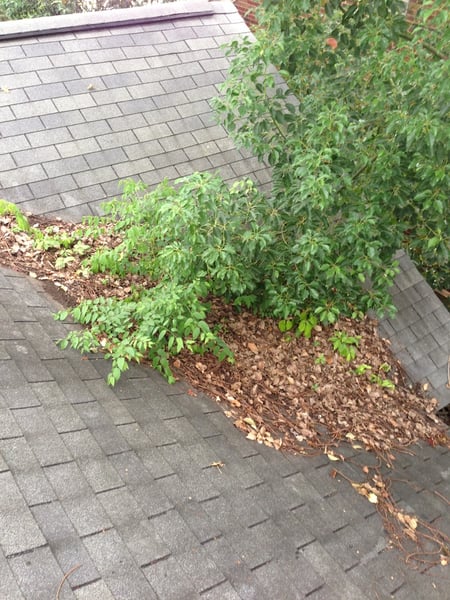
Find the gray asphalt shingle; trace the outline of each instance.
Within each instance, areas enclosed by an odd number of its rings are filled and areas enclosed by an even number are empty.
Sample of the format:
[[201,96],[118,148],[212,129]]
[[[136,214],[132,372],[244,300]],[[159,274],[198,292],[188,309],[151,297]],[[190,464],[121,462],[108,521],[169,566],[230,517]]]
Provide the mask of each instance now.
[[[392,553],[385,555],[387,541],[373,507],[344,483],[329,477],[326,457],[307,459],[283,454],[246,440],[223,415],[218,405],[200,395],[191,397],[182,382],[170,388],[159,375],[140,366],[130,370],[117,388],[109,389],[102,378],[107,363],[94,357],[86,361],[88,368],[76,370],[73,366],[80,358],[71,351],[60,351],[54,345],[59,357],[45,360],[52,380],[31,384],[35,408],[13,410],[3,419],[4,439],[0,441],[0,454],[6,458],[2,473],[1,508],[7,520],[0,543],[12,599],[20,587],[23,597],[48,597],[71,567],[83,564],[66,582],[64,593],[68,598],[228,598],[364,598],[376,589],[381,598],[400,590],[429,589],[425,580],[413,580],[399,557]],[[421,455],[408,457],[403,476],[423,486],[434,481],[443,495],[450,493],[444,475],[448,466],[448,452],[424,446]],[[0,282],[4,291],[21,287],[25,298],[37,296],[43,305],[33,315],[34,321],[9,323],[27,331],[27,336],[40,331],[56,305],[40,293],[39,282],[16,277],[2,268]],[[418,513],[449,527],[445,503],[438,497],[406,487],[397,491],[399,498]],[[438,578],[428,597],[439,599],[446,596]],[[89,395],[81,405],[73,395],[85,385]],[[43,346],[55,344],[48,335],[37,350],[48,355]],[[221,470],[210,465],[218,461],[225,462]],[[14,357],[2,362],[13,368]],[[55,442],[39,446],[44,437]],[[41,465],[34,456],[33,449],[39,454]]]

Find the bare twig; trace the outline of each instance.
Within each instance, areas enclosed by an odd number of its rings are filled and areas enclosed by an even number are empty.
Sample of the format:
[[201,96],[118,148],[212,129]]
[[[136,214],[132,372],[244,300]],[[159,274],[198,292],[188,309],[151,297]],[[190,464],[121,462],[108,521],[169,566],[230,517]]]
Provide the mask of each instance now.
[[450,357],[449,355],[447,366],[447,388],[450,388]]
[[439,492],[436,490],[434,490],[434,493],[439,497],[446,503],[450,506],[450,501],[444,496]]
[[72,574],[82,566],[83,565],[79,564],[70,569],[67,573],[65,573],[58,587],[56,594],[56,600],[60,600],[60,594],[63,586],[65,582],[71,574]]

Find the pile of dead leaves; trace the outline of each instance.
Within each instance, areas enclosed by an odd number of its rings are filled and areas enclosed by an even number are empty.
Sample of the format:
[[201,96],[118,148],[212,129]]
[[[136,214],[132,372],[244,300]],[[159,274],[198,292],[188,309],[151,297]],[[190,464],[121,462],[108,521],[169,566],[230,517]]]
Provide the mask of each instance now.
[[131,291],[132,287],[149,287],[153,284],[144,277],[133,275],[123,279],[102,273],[94,274],[83,268],[83,261],[99,249],[115,247],[120,241],[112,225],[105,225],[103,234],[95,238],[80,233],[87,227],[57,219],[33,215],[27,215],[33,230],[38,230],[47,237],[61,238],[75,236],[87,249],[81,254],[62,248],[41,249],[36,243],[36,239],[31,233],[17,228],[14,215],[0,215],[0,263],[49,284],[46,289],[64,306],[74,306],[84,300],[100,296],[125,298]]
[[[218,299],[212,299],[208,323],[220,327],[222,337],[234,353],[236,363],[219,362],[211,355],[200,356],[184,352],[173,360],[172,366],[178,377],[186,379],[224,406],[225,413],[248,438],[275,448],[306,454],[324,452],[332,462],[347,460],[340,448],[344,442],[353,450],[370,451],[389,467],[395,459],[394,450],[403,450],[418,440],[423,440],[432,445],[450,446],[445,425],[435,415],[437,401],[427,398],[409,385],[398,362],[390,352],[389,343],[378,336],[376,321],[368,319],[361,321],[342,319],[332,328],[315,327],[312,338],[297,337],[281,332],[276,321],[246,312],[238,312]],[[36,249],[32,234],[16,229],[14,216],[4,215],[0,217],[0,263],[51,284],[61,303],[71,305],[100,295],[126,297],[134,286],[149,287],[153,282],[133,276],[123,279],[103,274],[94,275],[82,266],[82,260],[101,247],[114,247],[119,241],[112,228],[105,227],[104,234],[95,240],[82,233],[78,237],[89,249],[81,255],[68,253],[70,260],[61,261],[61,249]],[[351,482],[356,491],[378,506],[386,527],[401,549],[404,537],[418,541],[419,531],[435,544],[436,564],[447,562],[449,540],[412,515],[408,515],[397,509],[385,480],[378,468],[363,472],[364,482]],[[29,216],[31,226],[42,231],[71,234],[85,227],[53,219]],[[355,359],[349,361],[334,351],[330,338],[337,330],[359,340]]]
[[[213,301],[210,317],[212,323],[220,325],[222,336],[234,353],[237,364],[218,364],[213,357],[199,357],[185,353],[174,365],[199,388],[228,404],[227,414],[248,437],[272,446],[307,453],[313,448],[330,448],[341,440],[351,441],[355,445],[381,454],[390,461],[393,449],[411,444],[419,439],[426,440],[432,445],[448,443],[444,426],[435,415],[436,401],[418,396],[406,382],[401,367],[390,352],[388,342],[377,336],[377,322],[368,319],[358,322],[342,319],[332,328],[316,327],[311,339],[288,337],[280,331],[276,321],[256,317],[249,313],[238,313],[219,301]],[[356,359],[349,362],[334,351],[329,339],[335,330],[343,331],[351,337],[360,336]],[[392,384],[385,388],[379,380]],[[362,364],[366,367],[357,371]]]

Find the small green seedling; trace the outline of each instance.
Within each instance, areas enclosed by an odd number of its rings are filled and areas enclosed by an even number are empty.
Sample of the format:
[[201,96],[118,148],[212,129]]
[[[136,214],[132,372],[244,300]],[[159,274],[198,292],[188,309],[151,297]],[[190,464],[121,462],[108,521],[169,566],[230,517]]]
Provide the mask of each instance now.
[[353,360],[356,356],[356,349],[362,336],[351,336],[347,335],[344,331],[336,331],[334,335],[329,338],[333,345],[333,349],[341,356],[348,361]]
[[7,215],[14,216],[18,228],[23,231],[30,232],[31,228],[27,218],[20,209],[14,204],[3,199],[0,199],[0,216]]
[[388,389],[393,390],[395,389],[395,385],[392,381],[388,379],[384,379],[378,375],[376,374],[371,374],[370,377],[370,382],[379,385],[384,388]]
[[309,311],[303,311],[300,315],[300,319],[297,328],[297,335],[302,335],[307,339],[311,338],[314,327],[318,324],[318,318]]
[[48,227],[36,237],[35,244],[36,248],[44,250],[44,251],[51,250],[67,249],[72,247],[75,242],[75,238],[64,231],[60,232],[57,227]]
[[326,363],[326,359],[323,353],[320,353],[316,358],[314,362],[318,365],[325,365]]

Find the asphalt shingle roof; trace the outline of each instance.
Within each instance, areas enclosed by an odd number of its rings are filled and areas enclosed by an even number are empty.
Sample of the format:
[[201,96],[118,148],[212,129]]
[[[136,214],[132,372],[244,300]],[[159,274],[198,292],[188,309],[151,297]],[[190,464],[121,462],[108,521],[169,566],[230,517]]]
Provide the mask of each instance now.
[[[98,211],[98,203],[119,194],[118,181],[130,177],[139,177],[148,184],[155,184],[165,177],[172,179],[200,170],[219,170],[227,181],[251,174],[264,184],[270,179],[265,167],[247,154],[236,150],[223,128],[217,125],[208,102],[217,92],[217,84],[223,81],[228,64],[220,45],[249,30],[231,4],[199,1],[159,6],[163,13],[183,9],[185,15],[163,19],[157,6],[132,11],[133,19],[120,27],[111,15],[117,18],[127,10],[86,16],[97,21],[97,29],[77,30],[81,16],[54,18],[49,22],[57,32],[56,24],[63,30],[48,36],[14,37],[3,41],[0,28],[1,91],[0,96],[0,188],[3,196],[18,203],[23,209],[41,213],[49,212],[76,219]],[[65,33],[73,19],[74,30]],[[112,22],[102,24],[105,14]]]
[[[107,386],[104,377],[108,366],[102,357],[82,357],[72,350],[60,350],[53,341],[65,335],[68,325],[53,321],[52,312],[58,308],[37,282],[1,267],[0,271],[0,598],[35,600],[53,599],[65,573],[78,566],[65,583],[60,598],[84,600],[201,599],[259,600],[399,598],[447,599],[444,568],[436,568],[427,576],[408,569],[398,554],[387,549],[387,539],[375,507],[357,494],[345,480],[330,477],[331,466],[326,455],[309,458],[284,454],[246,439],[223,414],[220,405],[200,394],[194,395],[182,381],[170,387],[155,370],[134,365],[114,389]],[[402,507],[424,517],[450,534],[450,521],[445,498],[450,498],[449,453],[444,448],[415,447],[412,454],[398,457],[399,470],[394,492]],[[355,450],[354,459],[363,463],[368,456]],[[349,462],[347,476],[354,475]]]

